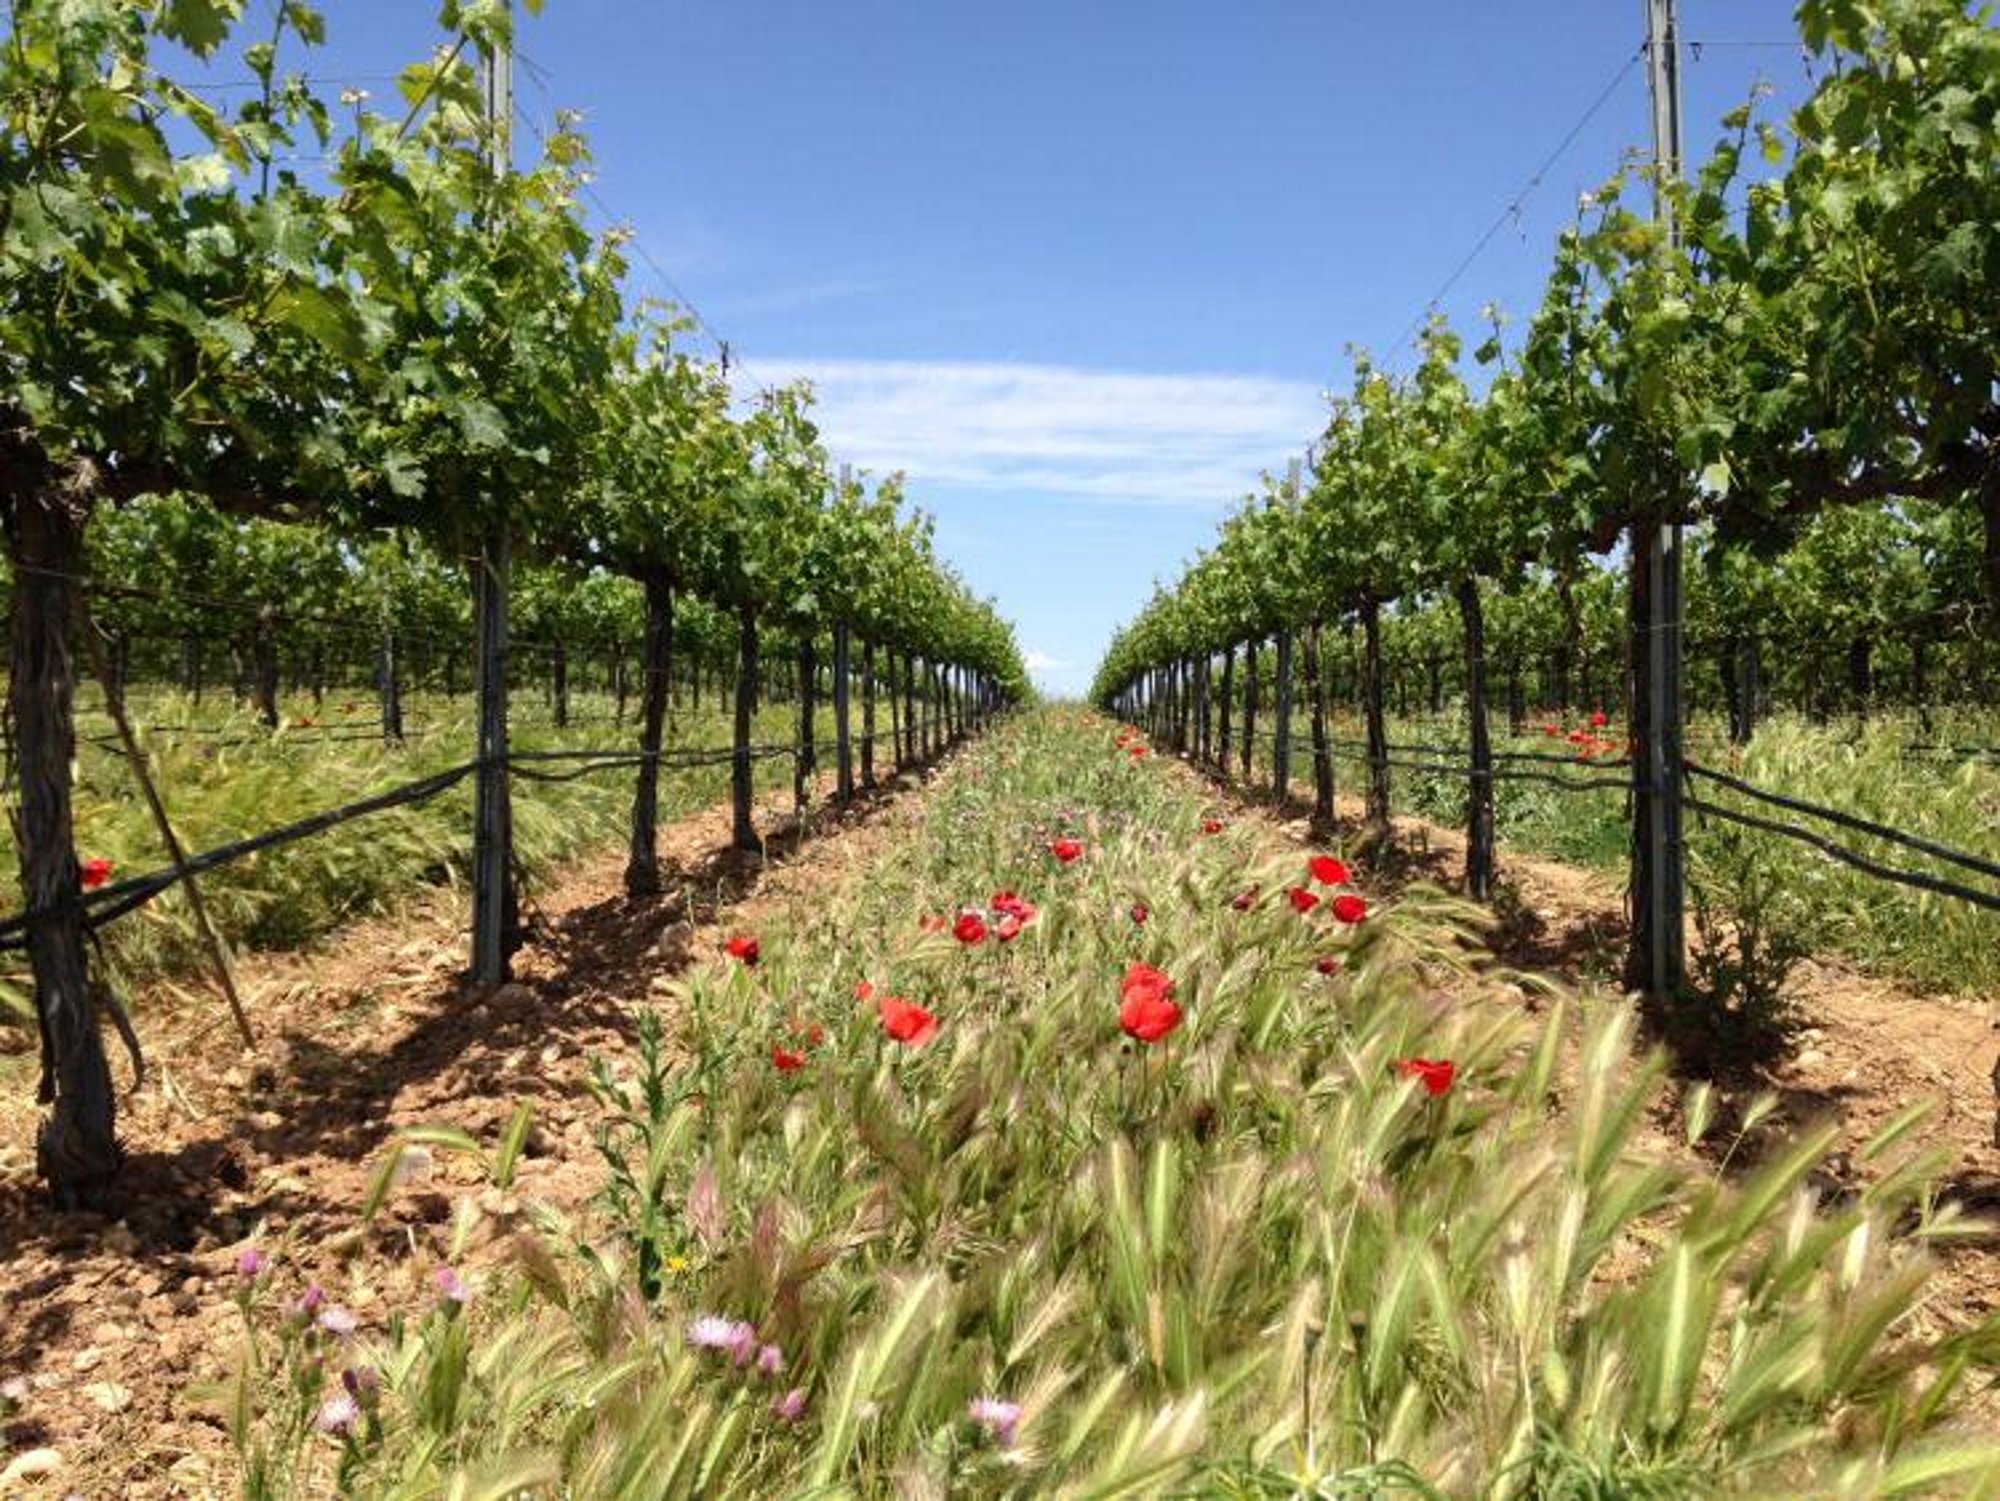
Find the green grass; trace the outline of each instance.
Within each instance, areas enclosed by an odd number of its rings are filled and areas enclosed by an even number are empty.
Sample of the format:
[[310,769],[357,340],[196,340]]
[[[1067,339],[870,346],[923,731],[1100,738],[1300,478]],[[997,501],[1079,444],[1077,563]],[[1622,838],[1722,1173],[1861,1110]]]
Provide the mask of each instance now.
[[[471,698],[415,697],[406,707],[406,726],[425,731],[394,748],[365,733],[378,723],[372,701],[329,697],[315,725],[264,732],[250,714],[210,700],[200,706],[173,692],[135,696],[130,711],[135,726],[195,726],[213,733],[144,732],[154,777],[185,850],[194,854],[471,760],[475,744]],[[232,949],[295,947],[422,891],[461,884],[470,868],[472,785],[469,781],[428,802],[371,814],[295,843],[251,856],[200,877],[208,911]],[[532,879],[580,852],[619,841],[629,830],[633,771],[619,767],[566,782],[514,781],[514,821],[518,857]],[[83,740],[77,768],[75,808],[79,856],[113,859],[117,879],[169,864],[128,763],[113,741]],[[104,954],[116,983],[126,987],[203,967],[204,951],[186,899],[173,891],[104,929]],[[571,709],[579,722],[560,732],[549,723],[546,709],[525,693],[516,703],[516,749],[631,748],[637,737],[634,723],[613,724],[611,699],[579,694]],[[727,797],[729,768],[722,765],[662,772],[662,820]],[[669,746],[727,747],[730,726],[710,705],[670,723]],[[0,1018],[33,1023],[18,955],[0,972]],[[789,741],[795,712],[779,706],[764,710],[756,732],[760,742]],[[760,786],[789,782],[790,762],[777,758],[757,762]],[[113,726],[101,710],[79,716],[82,735],[109,738]],[[0,870],[16,868],[12,829],[0,830]],[[360,734],[330,739],[326,726],[357,726]]]
[[[1807,1184],[1833,1133],[1776,1144],[1736,1183],[1660,1158],[1640,1134],[1661,1096],[1661,1063],[1632,1055],[1633,1018],[1616,1001],[1549,994],[1537,1017],[1476,973],[1456,899],[1410,887],[1349,928],[1283,899],[1305,861],[1249,822],[1206,837],[1184,781],[1114,749],[1105,723],[1060,709],[1023,716],[969,752],[876,867],[763,930],[760,964],[703,963],[663,1014],[641,1013],[642,1052],[599,1067],[606,1194],[578,1214],[537,1204],[467,1309],[419,1300],[346,1344],[298,1329],[285,1247],[249,1299],[246,1353],[228,1400],[253,1497],[341,1485],[351,1494],[939,1496],[1591,1496],[1995,1494],[2000,1445],[1962,1417],[1966,1394],[2000,1359],[2000,1324],[1933,1341],[1918,1331],[1933,1241],[1966,1228],[1930,1191],[1941,1160],[1920,1147],[1918,1107],[1868,1146],[1874,1186],[1828,1205]],[[1186,1019],[1165,1042],[1142,1048],[1120,1034],[1120,978],[1140,958],[1172,975]],[[1018,939],[965,945],[921,919],[986,905],[1005,886],[1040,908]],[[854,987],[862,978],[935,1011],[938,1035],[919,1049],[892,1042]],[[743,1321],[784,1363],[769,1376],[689,1340],[702,1316]],[[382,1379],[347,1439],[312,1431],[343,1366]],[[1455,1062],[1457,1082],[1432,1097],[1395,1066],[1412,1055]],[[1020,1405],[1011,1443],[972,1416],[980,1396]],[[466,1142],[504,1180],[515,1170],[505,1142]],[[1056,830],[1074,831],[1087,852],[1065,867],[1045,847]],[[802,1068],[774,1068],[773,1045],[797,1046],[819,1028]],[[1684,1133],[1699,1139],[1712,1112],[1694,1091]],[[483,1237],[468,1209],[450,1255]],[[1264,895],[1248,912],[1230,900],[1252,882]]]
[[[1762,721],[1751,744],[1739,753],[1724,744],[1720,726],[1697,722],[1689,736],[1690,758],[1773,791],[1847,812],[1988,860],[2000,861],[2000,758],[1904,755],[1911,744],[2000,746],[2000,725],[1991,714],[1943,714],[1927,729],[1898,714],[1820,724],[1785,715]],[[1776,835],[1750,831],[1740,843],[1789,872],[1787,894],[1805,940],[1818,950],[1845,954],[1875,973],[1907,979],[1925,990],[1973,995],[2000,993],[2000,914],[1949,898],[1886,883]],[[1496,826],[1502,863],[1510,849],[1609,872],[1623,872],[1629,852],[1624,791],[1565,792],[1534,782],[1496,782]],[[1979,890],[1995,884],[1900,846],[1746,799],[1733,792],[1696,781],[1696,794],[1722,805],[1802,825],[1881,863],[1956,879]],[[1394,807],[1455,827],[1463,824],[1463,778],[1393,770]],[[1463,726],[1447,717],[1393,722],[1390,739],[1450,746],[1464,743]],[[1726,852],[1715,820],[1688,815],[1692,873],[1698,882],[1708,862],[1745,856]],[[1568,751],[1568,742],[1533,732],[1541,716],[1531,716],[1530,735],[1514,740],[1500,717],[1495,748]],[[1343,756],[1337,769],[1344,793],[1360,793],[1367,773],[1360,760]],[[1574,775],[1623,776],[1623,771],[1579,771]],[[1336,733],[1359,737],[1359,728],[1344,722]]]

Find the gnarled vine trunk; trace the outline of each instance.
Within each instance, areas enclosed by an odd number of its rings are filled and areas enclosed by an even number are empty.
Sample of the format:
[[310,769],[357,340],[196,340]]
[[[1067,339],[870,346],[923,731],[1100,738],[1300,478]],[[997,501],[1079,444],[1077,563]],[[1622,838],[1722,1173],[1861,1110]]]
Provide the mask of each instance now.
[[71,798],[76,672],[72,641],[90,496],[82,489],[16,495],[10,538],[15,577],[9,705],[19,802],[15,826],[41,1050],[40,1100],[51,1108],[38,1136],[37,1165],[59,1208],[75,1209],[99,1202],[120,1167],[121,1153],[115,1135],[116,1099],[88,971]]

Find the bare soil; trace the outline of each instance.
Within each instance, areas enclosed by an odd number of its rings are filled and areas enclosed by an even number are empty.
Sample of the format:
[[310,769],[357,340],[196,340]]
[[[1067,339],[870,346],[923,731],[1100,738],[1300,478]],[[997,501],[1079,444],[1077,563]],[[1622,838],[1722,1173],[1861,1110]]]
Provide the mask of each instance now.
[[[817,902],[868,862],[916,810],[885,789],[842,812],[815,811],[803,830],[789,815],[790,793],[769,796],[758,826],[771,831],[763,857],[731,849],[728,808],[715,807],[661,828],[663,895],[635,902],[622,891],[622,850],[575,863],[526,905],[531,931],[512,983],[486,995],[464,989],[465,903],[444,895],[344,931],[313,950],[250,956],[236,974],[259,1037],[242,1049],[218,999],[172,984],[137,999],[150,1076],[123,1105],[122,1134],[130,1149],[116,1213],[54,1214],[33,1178],[33,1058],[0,1058],[0,1382],[26,1382],[26,1396],[0,1424],[0,1493],[145,1498],[234,1494],[235,1480],[220,1412],[200,1391],[227,1376],[241,1322],[231,1299],[237,1252],[251,1243],[282,1256],[288,1277],[316,1279],[364,1321],[400,1305],[447,1257],[461,1200],[476,1208],[462,1265],[474,1269],[530,1199],[571,1210],[600,1184],[591,1130],[598,1111],[584,1085],[591,1058],[625,1053],[640,1009],[659,1004],[678,973],[777,906],[808,894]],[[491,1146],[521,1100],[533,1105],[535,1125],[510,1195],[490,1187],[479,1164],[443,1150],[427,1153],[370,1227],[357,1214],[385,1146],[410,1126],[455,1126]]]

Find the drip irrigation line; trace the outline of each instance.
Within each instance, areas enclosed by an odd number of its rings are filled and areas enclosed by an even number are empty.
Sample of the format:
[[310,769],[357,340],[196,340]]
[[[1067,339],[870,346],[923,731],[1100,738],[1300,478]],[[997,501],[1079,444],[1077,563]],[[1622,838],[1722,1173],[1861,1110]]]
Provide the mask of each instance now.
[[1883,880],[1962,900],[1989,910],[2000,911],[2000,895],[1978,891],[1955,882],[1916,871],[1891,866],[1859,854],[1798,825],[1764,817],[1715,804],[1696,796],[1684,800],[1689,810],[1804,843],[1835,860]]
[[[99,928],[147,903],[187,878],[273,848],[281,847],[367,815],[430,800],[453,788],[477,771],[482,763],[475,759],[361,799],[188,857],[178,870],[170,868],[132,877],[71,898],[83,908],[91,929]],[[796,755],[796,746],[766,743],[739,751],[733,747],[667,748],[651,753],[625,749],[514,751],[506,758],[511,773],[542,783],[567,781],[602,770],[630,768],[652,760],[674,769],[732,763],[740,759],[761,760]],[[0,921],[0,952],[26,948],[29,925],[53,909],[29,910]],[[571,772],[539,772],[534,765],[581,761],[581,767]]]
[[1895,843],[2000,881],[2000,863],[1969,854],[1852,814],[1763,789],[1743,779],[1684,760],[1687,773],[1716,783],[1758,801],[1825,820],[1884,841]]
[[[74,898],[84,909],[91,928],[101,927],[168,890],[186,875],[196,875],[254,854],[308,837],[365,815],[432,799],[474,774],[480,764],[474,760],[330,810],[188,857],[181,870],[166,869],[127,879]],[[0,922],[0,950],[25,948],[29,924],[49,911],[26,911]]]

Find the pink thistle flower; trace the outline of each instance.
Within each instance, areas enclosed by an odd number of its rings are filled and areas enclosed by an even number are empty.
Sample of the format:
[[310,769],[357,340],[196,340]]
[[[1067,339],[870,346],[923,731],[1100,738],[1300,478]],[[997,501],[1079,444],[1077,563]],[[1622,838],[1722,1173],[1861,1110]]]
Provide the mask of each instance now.
[[788,1423],[796,1423],[802,1416],[808,1403],[805,1388],[793,1388],[773,1400],[772,1412],[779,1420]]
[[344,1436],[350,1434],[362,1415],[354,1395],[342,1390],[327,1398],[319,1407],[315,1421],[319,1430],[328,1434]]
[[983,1396],[974,1399],[969,1403],[968,1412],[972,1421],[986,1432],[1004,1448],[1012,1448],[1023,1411],[1019,1404],[997,1397]]

